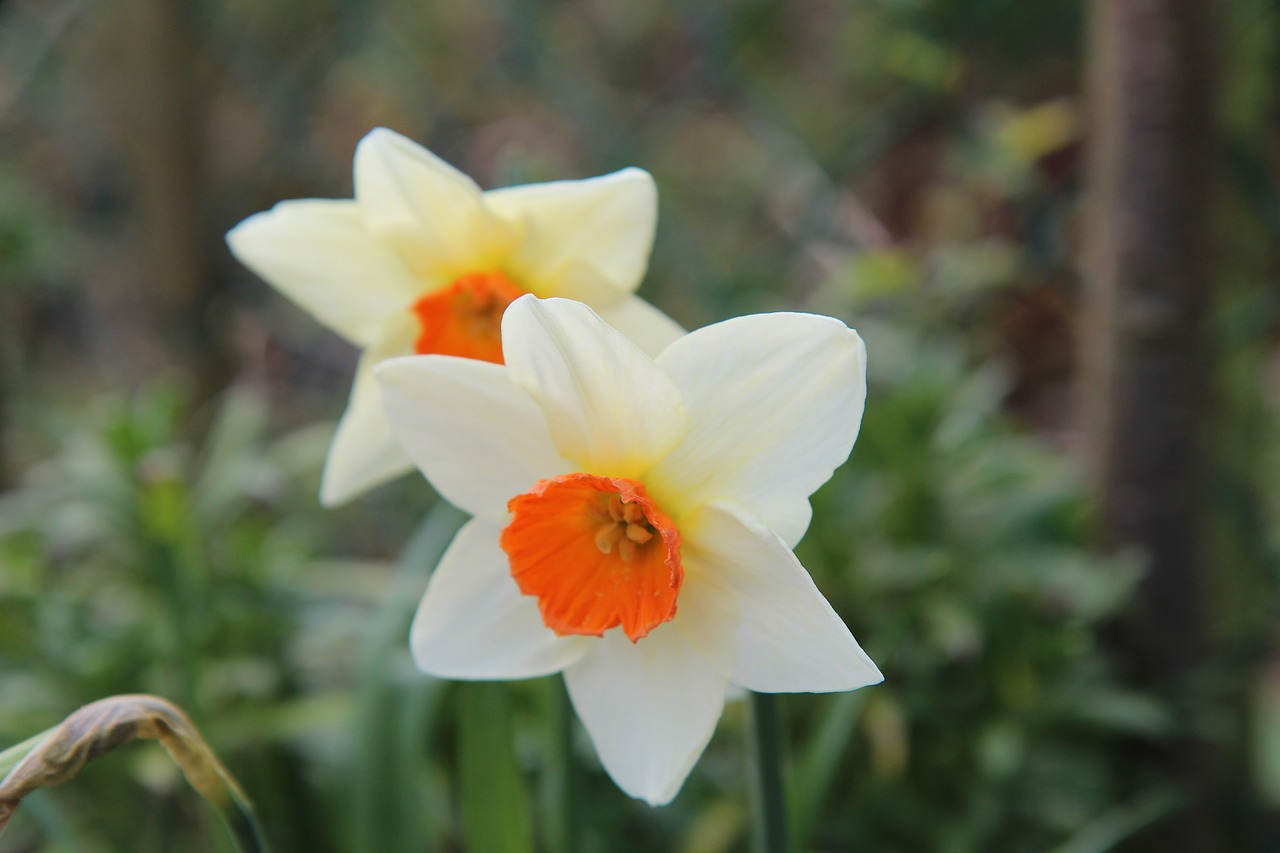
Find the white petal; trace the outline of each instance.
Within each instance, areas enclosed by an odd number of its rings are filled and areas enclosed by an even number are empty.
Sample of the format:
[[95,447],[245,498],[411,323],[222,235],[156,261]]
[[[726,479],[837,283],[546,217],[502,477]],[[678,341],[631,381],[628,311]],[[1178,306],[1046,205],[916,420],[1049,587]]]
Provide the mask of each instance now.
[[836,319],[814,315],[782,313],[740,317],[697,330],[673,343],[656,361],[677,382],[689,419],[689,430],[683,442],[649,475],[648,482],[669,512],[683,512],[713,498],[730,497],[743,503],[792,546],[806,532],[811,514],[808,498],[848,456],[858,433],[865,397],[865,349],[859,336]]
[[241,262],[321,322],[361,347],[371,345],[390,314],[407,309],[421,289],[393,249],[377,241],[365,226],[362,213],[354,201],[302,200],[278,203],[273,209],[247,218],[226,235],[230,249]]
[[555,673],[578,660],[587,648],[589,637],[559,637],[542,622],[535,598],[522,595],[511,576],[507,558],[499,544],[500,527],[475,518],[460,530],[433,573],[411,627],[410,646],[415,662],[423,672],[442,678],[477,680],[525,679]]
[[377,128],[365,136],[357,147],[355,159],[355,193],[370,230],[395,245],[411,268],[434,286],[462,274],[500,267],[519,235],[520,230],[486,210],[480,188],[470,178],[414,142],[386,128]]
[[598,273],[615,295],[634,291],[644,274],[653,242],[657,213],[657,192],[652,177],[641,169],[631,168],[588,180],[541,183],[486,192],[485,203],[505,218],[526,223],[525,236],[511,259],[513,266],[537,295],[585,299],[560,280],[574,264],[583,264]]
[[603,306],[593,306],[597,313],[605,322],[623,334],[651,357],[655,357],[687,332],[680,325],[646,301],[638,297],[630,296],[617,302]]
[[530,395],[513,382],[502,366],[482,361],[445,356],[412,356],[387,362],[375,371],[383,389],[383,399],[394,433],[411,458],[444,497],[467,512],[495,523],[506,523],[508,500],[529,490],[539,480],[575,470],[573,464],[561,458],[552,443],[544,415]]
[[827,692],[853,690],[884,679],[785,543],[748,512],[728,501],[710,503],[683,520],[681,527],[687,586],[695,582],[712,590],[719,607],[736,616],[733,632],[734,660],[731,675],[733,683],[758,692]]
[[393,436],[382,403],[380,390],[373,374],[374,368],[386,359],[402,355],[412,350],[414,327],[407,314],[390,322],[384,330],[383,337],[365,352],[360,359],[347,408],[339,423],[325,463],[321,485],[321,503],[328,507],[338,506],[372,488],[412,470],[413,464]]
[[582,720],[606,770],[622,790],[653,805],[662,805],[673,799],[712,736],[723,707],[727,681],[715,666],[689,647],[682,634],[666,623],[633,645],[620,630],[611,630],[591,645],[580,660],[565,670],[565,678],[576,712]]
[[502,330],[504,354],[509,374],[538,400],[547,419],[552,438],[561,455],[578,463],[581,470],[616,477],[639,477],[681,439],[687,426],[676,385],[635,345],[582,304],[561,299],[539,300],[528,294],[513,302],[503,317]]

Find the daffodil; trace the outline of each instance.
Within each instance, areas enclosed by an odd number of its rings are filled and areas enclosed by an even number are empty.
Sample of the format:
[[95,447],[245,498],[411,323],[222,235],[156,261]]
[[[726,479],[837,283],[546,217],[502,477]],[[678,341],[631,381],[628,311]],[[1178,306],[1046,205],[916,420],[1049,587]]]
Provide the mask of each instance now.
[[865,395],[865,351],[859,336],[836,319],[802,314],[744,316],[688,333],[653,359],[586,307],[573,301],[522,296],[508,308],[501,327],[506,366],[439,356],[394,359],[377,368],[392,427],[413,460],[449,501],[472,514],[439,563],[412,624],[411,648],[418,667],[435,676],[460,679],[519,679],[563,672],[572,701],[607,771],[626,793],[658,805],[672,800],[709,741],[731,685],[762,692],[847,691],[880,681],[880,674],[791,551],[811,522],[810,496],[848,456],[858,431]]
[[646,350],[656,353],[683,332],[668,317],[634,295],[646,267],[655,229],[657,192],[649,174],[634,167],[593,179],[527,185],[484,192],[467,176],[403,136],[382,128],[370,132],[357,146],[354,167],[355,199],[287,201],[245,220],[226,236],[236,257],[321,322],[363,350],[347,408],[331,446],[322,480],[321,500],[334,506],[413,467],[390,433],[372,376],[373,366],[387,358],[414,353],[446,354],[492,362],[502,361],[499,321],[507,304],[524,293],[572,298],[587,303]]

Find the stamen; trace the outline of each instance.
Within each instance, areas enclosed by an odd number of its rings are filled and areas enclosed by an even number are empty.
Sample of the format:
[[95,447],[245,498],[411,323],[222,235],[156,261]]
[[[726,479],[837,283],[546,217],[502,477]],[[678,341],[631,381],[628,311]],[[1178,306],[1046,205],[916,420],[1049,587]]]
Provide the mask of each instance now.
[[646,525],[632,523],[627,525],[625,533],[627,539],[638,544],[644,544],[650,541],[653,536],[653,530]]
[[636,558],[638,547],[651,541],[655,533],[640,504],[635,502],[624,502],[619,494],[612,494],[606,501],[604,514],[594,507],[590,512],[593,518],[607,517],[595,535],[595,544],[602,553],[610,555],[617,547],[619,558],[628,565]]
[[618,523],[614,522],[600,528],[597,532],[595,538],[595,543],[598,549],[603,553],[608,554],[612,552],[613,548],[622,537],[623,533],[621,526]]

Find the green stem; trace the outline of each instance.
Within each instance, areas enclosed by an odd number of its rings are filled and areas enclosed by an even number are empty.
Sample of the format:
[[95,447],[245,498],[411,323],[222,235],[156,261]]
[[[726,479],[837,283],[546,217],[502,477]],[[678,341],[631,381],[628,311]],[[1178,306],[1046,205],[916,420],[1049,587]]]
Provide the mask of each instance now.
[[573,833],[574,821],[573,765],[571,753],[573,712],[563,681],[558,675],[546,680],[544,694],[544,759],[539,788],[539,802],[541,813],[542,843],[545,850],[572,853],[575,846]]
[[789,832],[781,763],[782,735],[777,696],[771,694],[751,693],[750,759],[754,781],[753,790],[755,826],[755,848],[758,853],[789,853]]
[[534,853],[531,819],[527,799],[513,744],[513,725],[508,685],[483,682],[464,682],[457,685],[458,701],[459,789],[464,849],[478,853]]

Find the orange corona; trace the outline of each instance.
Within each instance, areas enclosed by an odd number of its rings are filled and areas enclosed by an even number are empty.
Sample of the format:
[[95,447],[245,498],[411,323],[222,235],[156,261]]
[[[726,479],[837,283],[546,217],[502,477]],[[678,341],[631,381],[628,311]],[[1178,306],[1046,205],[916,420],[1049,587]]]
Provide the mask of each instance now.
[[525,292],[501,271],[471,273],[460,277],[447,286],[422,297],[412,307],[420,322],[421,328],[414,350],[420,354],[438,354],[458,356],[502,364],[503,360],[501,340],[501,318],[508,305]]
[[540,481],[528,492],[508,501],[513,520],[501,533],[501,544],[508,556],[513,577],[523,593],[536,596],[544,623],[559,634],[600,635],[619,624],[633,642],[647,635],[654,627],[675,617],[677,596],[683,581],[679,533],[673,521],[655,505],[641,482],[577,473]]

